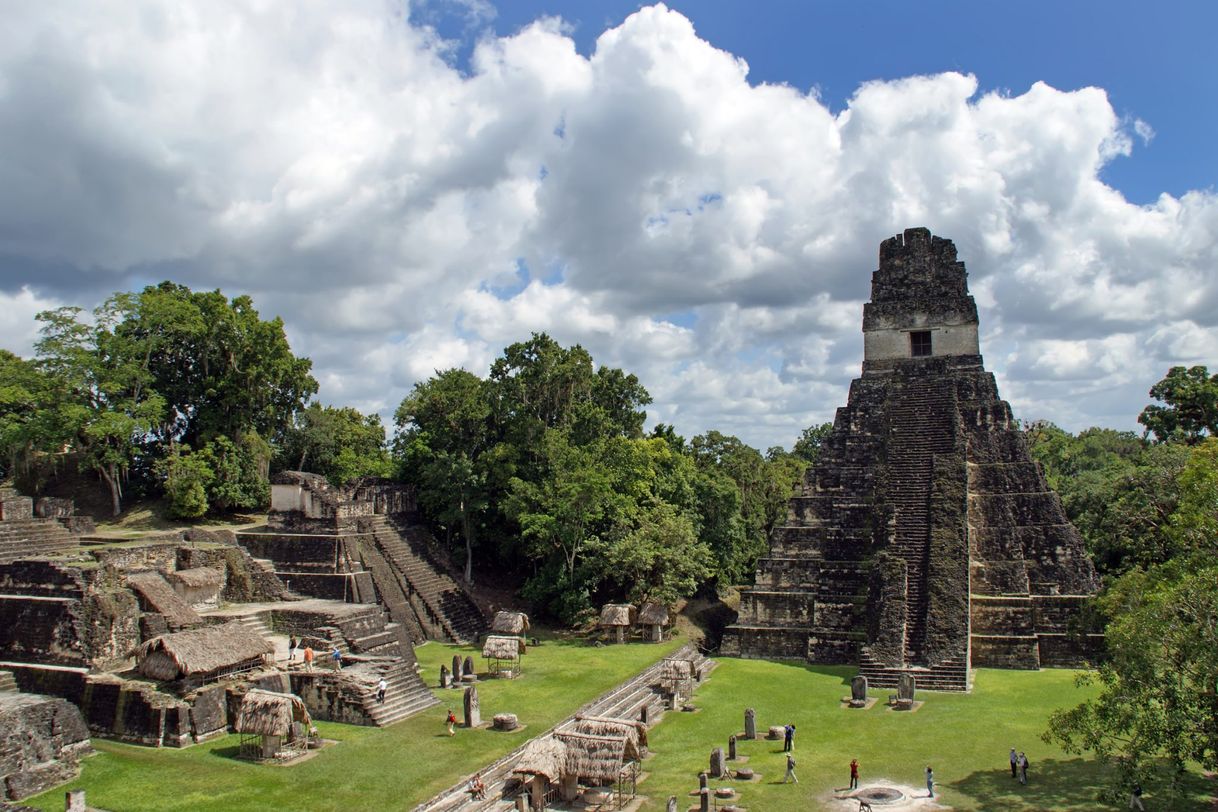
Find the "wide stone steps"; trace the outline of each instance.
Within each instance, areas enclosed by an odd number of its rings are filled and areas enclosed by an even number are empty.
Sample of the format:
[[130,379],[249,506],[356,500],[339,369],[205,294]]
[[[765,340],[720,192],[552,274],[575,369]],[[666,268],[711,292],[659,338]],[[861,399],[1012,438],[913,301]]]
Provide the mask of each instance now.
[[19,690],[16,680],[12,672],[7,670],[0,670],[0,693],[5,693],[18,692]]
[[79,546],[79,539],[74,535],[56,519],[28,519],[0,523],[0,563],[9,563],[25,558],[54,554],[71,550]]
[[914,675],[916,690],[969,691],[969,669],[962,659],[953,658],[930,667],[921,667],[913,666],[901,668],[887,667],[875,661],[868,652],[864,651],[860,663],[859,673],[867,678],[869,688],[894,689],[898,686],[900,677],[904,674]]
[[401,663],[395,663],[378,670],[383,674],[388,684],[385,701],[377,703],[375,683],[361,694],[364,709],[377,726],[383,727],[409,717],[427,708],[439,705],[440,701],[409,666]]

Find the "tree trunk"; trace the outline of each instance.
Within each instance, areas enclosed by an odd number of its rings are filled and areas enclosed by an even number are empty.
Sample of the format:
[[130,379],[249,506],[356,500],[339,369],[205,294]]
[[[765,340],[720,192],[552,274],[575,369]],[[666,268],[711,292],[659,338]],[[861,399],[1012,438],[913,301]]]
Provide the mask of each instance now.
[[112,515],[116,517],[120,515],[121,511],[121,487],[115,466],[102,466],[98,465],[97,469],[109,488],[112,506]]
[[474,533],[473,528],[473,522],[468,512],[465,508],[464,498],[461,505],[462,509],[463,533],[465,541],[465,547],[464,580],[467,585],[473,585],[472,572],[472,555],[473,537]]

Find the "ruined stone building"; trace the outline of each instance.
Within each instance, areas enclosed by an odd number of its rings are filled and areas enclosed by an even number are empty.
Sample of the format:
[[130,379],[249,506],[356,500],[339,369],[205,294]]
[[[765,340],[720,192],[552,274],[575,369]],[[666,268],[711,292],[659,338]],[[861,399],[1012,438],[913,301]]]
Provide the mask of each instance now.
[[726,631],[722,652],[745,657],[805,659],[817,663],[857,663],[874,685],[892,687],[901,673],[914,673],[921,687],[967,691],[970,666],[1025,668],[1080,663],[1089,638],[1070,633],[1070,621],[1099,583],[1081,540],[1028,450],[1008,404],[1000,399],[993,375],[985,371],[979,348],[977,309],[953,243],[918,227],[883,242],[863,317],[864,355],[862,375],[851,383],[848,404],[838,409],[832,432],[790,506],[788,521],[772,533],[768,555],[757,563],[755,586],[743,591],[738,621]]

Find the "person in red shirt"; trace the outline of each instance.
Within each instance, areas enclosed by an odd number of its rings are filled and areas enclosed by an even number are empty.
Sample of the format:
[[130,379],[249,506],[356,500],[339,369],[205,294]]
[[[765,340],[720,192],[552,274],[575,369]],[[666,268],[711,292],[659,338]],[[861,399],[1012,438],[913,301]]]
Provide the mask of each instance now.
[[454,728],[457,720],[452,710],[449,708],[446,721],[448,734],[450,737],[454,735]]
[[303,659],[306,670],[311,671],[313,662],[315,655],[314,651],[310,646],[306,646],[303,651]]
[[851,760],[850,767],[850,789],[857,789],[859,780],[859,764],[856,758]]

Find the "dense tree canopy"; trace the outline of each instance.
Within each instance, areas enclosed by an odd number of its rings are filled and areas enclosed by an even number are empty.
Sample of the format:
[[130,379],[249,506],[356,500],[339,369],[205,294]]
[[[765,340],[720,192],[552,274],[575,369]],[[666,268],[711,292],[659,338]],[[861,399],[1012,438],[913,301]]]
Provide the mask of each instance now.
[[1167,405],[1150,404],[1144,409],[1137,420],[1145,427],[1147,435],[1153,434],[1157,442],[1176,441],[1193,444],[1208,436],[1218,435],[1218,374],[1210,375],[1206,366],[1195,366],[1188,368],[1178,366],[1171,368],[1166,376],[1151,388],[1150,396]]

